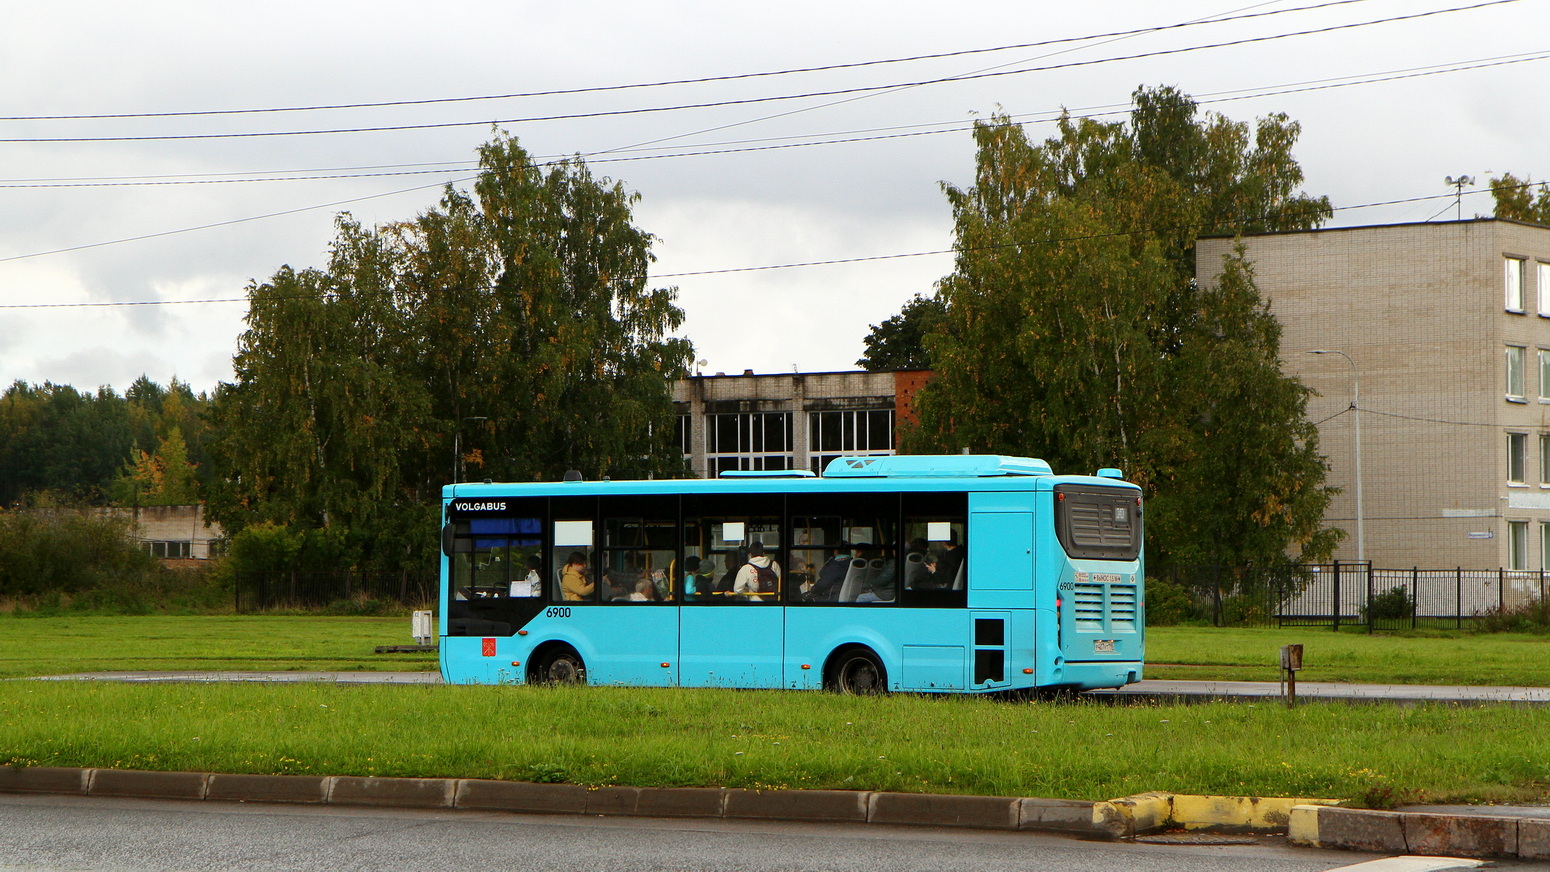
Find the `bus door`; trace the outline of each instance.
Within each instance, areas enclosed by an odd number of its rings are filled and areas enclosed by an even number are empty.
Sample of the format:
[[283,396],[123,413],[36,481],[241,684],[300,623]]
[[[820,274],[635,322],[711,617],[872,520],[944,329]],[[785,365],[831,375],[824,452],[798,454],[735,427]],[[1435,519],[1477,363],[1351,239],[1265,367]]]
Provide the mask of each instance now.
[[686,686],[783,687],[784,621],[782,589],[790,579],[788,551],[782,535],[783,498],[778,495],[701,495],[684,498],[684,604],[679,610],[679,683]]
[[676,602],[680,597],[677,560],[678,525],[676,496],[609,496],[601,499],[601,540],[595,568],[595,604],[586,607],[588,639],[593,654],[587,665],[590,683],[669,686],[678,682],[678,626]]

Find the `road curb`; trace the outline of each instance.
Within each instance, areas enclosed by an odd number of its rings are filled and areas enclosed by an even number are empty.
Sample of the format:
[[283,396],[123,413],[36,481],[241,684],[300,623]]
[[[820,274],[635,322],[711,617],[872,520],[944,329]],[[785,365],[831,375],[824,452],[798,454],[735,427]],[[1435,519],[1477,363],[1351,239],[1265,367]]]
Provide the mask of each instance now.
[[1326,800],[1221,796],[1195,796],[1156,792],[1093,803],[1073,800],[826,790],[761,790],[730,788],[678,788],[594,787],[474,779],[264,775],[78,768],[0,766],[0,793],[36,793],[213,801],[261,802],[471,810],[539,814],[713,818],[935,826],[1053,832],[1093,839],[1127,839],[1171,828],[1199,831],[1286,833],[1292,843],[1317,847],[1461,857],[1515,857],[1526,860],[1550,860],[1550,820],[1338,808]]
[[1288,833],[1291,843],[1316,847],[1469,858],[1515,858],[1523,860],[1550,860],[1550,820],[1481,815],[1395,812],[1313,806],[1300,806],[1293,809]]

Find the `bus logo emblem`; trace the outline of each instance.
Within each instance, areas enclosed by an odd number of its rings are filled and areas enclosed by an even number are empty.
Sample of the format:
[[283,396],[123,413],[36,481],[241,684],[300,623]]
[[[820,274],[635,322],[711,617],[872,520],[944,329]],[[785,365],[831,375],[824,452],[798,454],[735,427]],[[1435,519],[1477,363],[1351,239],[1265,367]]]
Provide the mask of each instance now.
[[485,657],[494,657],[496,654],[496,638],[483,638],[481,641],[481,654]]

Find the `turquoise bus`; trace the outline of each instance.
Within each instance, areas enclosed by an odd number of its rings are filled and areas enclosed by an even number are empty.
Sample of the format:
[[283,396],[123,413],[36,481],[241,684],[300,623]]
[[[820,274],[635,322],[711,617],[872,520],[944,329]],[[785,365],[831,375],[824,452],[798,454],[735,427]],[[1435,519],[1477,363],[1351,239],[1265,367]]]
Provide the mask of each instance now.
[[1055,475],[1043,460],[993,455],[843,457],[830,462],[820,478],[807,471],[724,473],[721,479],[457,484],[444,488],[439,642],[442,677],[449,683],[574,683],[670,686],[974,693],[1109,688],[1140,680],[1145,651],[1141,491],[1110,468],[1088,475]]

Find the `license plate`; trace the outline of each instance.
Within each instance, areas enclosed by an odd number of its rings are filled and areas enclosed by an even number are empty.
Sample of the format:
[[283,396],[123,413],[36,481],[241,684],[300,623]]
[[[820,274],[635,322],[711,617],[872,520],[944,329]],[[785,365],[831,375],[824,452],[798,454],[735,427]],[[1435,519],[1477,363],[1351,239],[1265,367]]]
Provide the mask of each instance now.
[[1095,640],[1093,644],[1095,653],[1114,653],[1115,649],[1115,644],[1114,640]]

